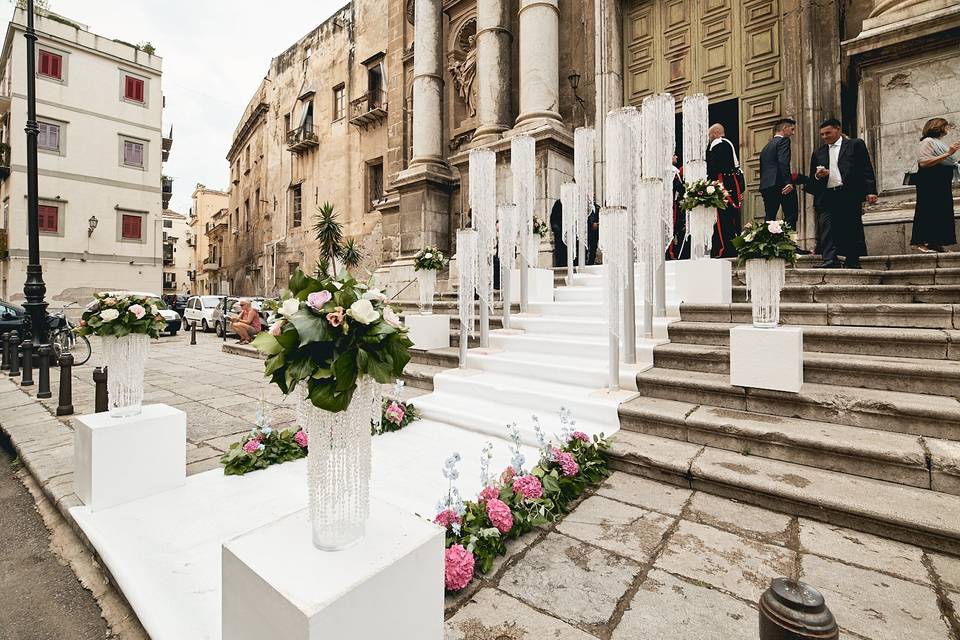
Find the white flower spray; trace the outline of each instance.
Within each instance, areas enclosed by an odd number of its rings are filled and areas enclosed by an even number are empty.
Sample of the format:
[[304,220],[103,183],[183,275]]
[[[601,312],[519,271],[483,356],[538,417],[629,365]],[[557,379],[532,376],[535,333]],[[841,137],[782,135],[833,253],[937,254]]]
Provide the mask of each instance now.
[[[461,496],[455,484],[460,475],[457,466],[461,460],[461,456],[458,452],[454,452],[444,463],[443,470],[443,477],[448,480],[448,490],[445,498],[438,502],[437,509],[438,514],[448,511],[455,513],[458,517],[462,517],[465,512],[465,507]],[[460,523],[451,523],[451,527],[456,534],[460,533]]]
[[507,428],[511,442],[510,449],[512,453],[511,465],[516,475],[523,475],[523,465],[525,462],[525,457],[521,452],[521,445],[520,434],[518,429],[516,423],[507,424]]
[[488,441],[482,450],[480,460],[480,471],[481,487],[483,488],[490,487],[495,485],[495,480],[490,473],[490,467],[493,457],[493,444]]

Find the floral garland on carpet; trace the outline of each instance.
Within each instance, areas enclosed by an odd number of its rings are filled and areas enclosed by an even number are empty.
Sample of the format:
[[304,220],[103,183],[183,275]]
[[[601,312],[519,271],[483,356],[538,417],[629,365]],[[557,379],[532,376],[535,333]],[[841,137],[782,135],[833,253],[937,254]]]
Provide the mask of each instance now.
[[492,444],[488,442],[481,455],[481,478],[483,487],[476,501],[463,501],[455,485],[459,473],[456,467],[461,460],[460,453],[455,453],[444,462],[443,475],[448,481],[448,491],[438,505],[434,522],[446,529],[445,572],[445,587],[448,592],[460,591],[470,584],[478,572],[484,575],[491,570],[495,557],[506,554],[506,542],[519,537],[539,526],[555,521],[568,512],[573,502],[589,488],[598,485],[610,474],[604,453],[610,446],[602,434],[592,438],[575,428],[575,423],[567,409],[560,408],[561,444],[558,448],[548,442],[536,416],[533,425],[540,447],[540,461],[528,471],[524,467],[526,460],[520,449],[520,435],[515,423],[508,426],[512,455],[511,465],[497,477],[490,475],[489,465],[492,458]]
[[415,408],[413,404],[401,400],[404,387],[404,381],[397,378],[393,392],[394,399],[384,397],[382,405],[382,415],[379,424],[372,422],[371,427],[372,435],[398,431],[407,426],[421,417],[419,410]]

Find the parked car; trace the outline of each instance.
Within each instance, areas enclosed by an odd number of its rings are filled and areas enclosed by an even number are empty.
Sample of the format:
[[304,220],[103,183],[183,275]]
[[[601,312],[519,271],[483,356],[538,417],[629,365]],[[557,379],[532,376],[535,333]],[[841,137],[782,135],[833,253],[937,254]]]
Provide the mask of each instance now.
[[163,300],[169,308],[185,319],[184,314],[186,307],[188,296],[176,294],[163,295]]
[[0,300],[0,333],[10,332],[16,330],[19,334],[23,334],[26,313],[24,308],[12,303]]
[[[230,327],[230,318],[225,322],[223,321],[224,313],[223,298],[219,298],[220,302],[214,310],[212,316],[212,320],[215,332],[218,337],[224,337],[224,329],[229,336],[236,334]],[[252,306],[258,313],[264,326],[266,326],[265,312],[263,310],[264,297],[249,297]],[[228,316],[233,313],[239,313],[239,309],[233,309],[238,303],[241,297],[228,297],[226,307]]]
[[198,327],[205,332],[212,330],[214,326],[213,315],[215,309],[222,302],[223,296],[207,295],[201,296],[193,296],[188,299],[184,313],[184,318],[187,323],[197,323]]
[[132,295],[149,298],[155,298],[157,301],[156,305],[160,313],[166,322],[165,333],[171,336],[175,336],[182,327],[183,322],[180,314],[170,309],[160,296],[153,293],[121,291],[117,292],[108,292],[109,295],[118,296]]

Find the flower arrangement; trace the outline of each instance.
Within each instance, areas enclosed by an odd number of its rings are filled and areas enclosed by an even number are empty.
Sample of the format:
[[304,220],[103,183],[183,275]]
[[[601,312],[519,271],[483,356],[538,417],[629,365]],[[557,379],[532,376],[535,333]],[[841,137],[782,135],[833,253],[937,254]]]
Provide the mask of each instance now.
[[385,294],[355,280],[344,271],[338,278],[311,278],[298,269],[289,282],[289,290],[280,306],[281,318],[266,332],[261,332],[251,344],[267,356],[264,373],[287,395],[300,384],[306,385],[307,396],[314,406],[330,412],[345,411],[352,400],[360,376],[368,375],[383,384],[399,377],[410,358],[409,349],[412,345],[406,329],[393,309],[385,304]]
[[93,335],[118,338],[133,334],[145,334],[153,338],[159,338],[161,332],[166,329],[166,322],[159,312],[159,300],[155,298],[135,295],[116,295],[108,293],[97,293],[94,300],[85,308],[75,332],[81,336]]
[[438,248],[429,246],[421,249],[414,257],[415,271],[426,270],[439,271],[445,268],[448,261],[443,254]]
[[718,209],[725,209],[728,205],[729,194],[721,181],[703,179],[690,183],[685,183],[685,192],[680,204],[683,209],[688,211],[698,207],[704,207]]
[[549,232],[549,227],[545,221],[541,218],[536,216],[535,215],[533,225],[533,233],[541,238],[546,238]]
[[[446,529],[445,585],[448,592],[458,591],[466,587],[478,573],[485,574],[491,570],[495,557],[506,554],[506,541],[520,537],[536,527],[556,520],[570,509],[573,502],[588,488],[599,484],[609,473],[604,453],[610,447],[602,435],[591,438],[584,433],[575,430],[575,423],[565,409],[561,409],[561,444],[553,447],[543,438],[540,461],[528,472],[523,470],[524,458],[519,448],[520,437],[515,425],[508,425],[513,455],[511,465],[497,478],[490,474],[489,464],[492,457],[492,445],[488,442],[481,455],[481,479],[483,487],[476,501],[463,501],[454,484],[459,476],[456,467],[461,458],[456,453],[444,463],[444,476],[449,482],[448,494],[438,504],[435,522]],[[542,434],[535,419],[535,431]]]
[[404,384],[399,378],[394,385],[394,399],[384,397],[382,404],[382,416],[379,424],[372,424],[372,435],[379,435],[383,433],[398,431],[420,418],[420,413],[412,403],[408,403],[401,400]]
[[797,255],[797,233],[785,222],[776,220],[770,221],[746,224],[741,235],[734,237],[732,241],[734,246],[738,251],[738,264],[742,265],[751,259],[782,259],[791,265],[796,263]]
[[256,420],[256,425],[241,441],[231,444],[229,450],[219,460],[224,466],[224,475],[242,475],[255,470],[264,469],[274,464],[278,464],[306,457],[308,450],[308,434],[302,430],[275,430],[270,427],[270,421],[264,410],[264,403],[261,401]]

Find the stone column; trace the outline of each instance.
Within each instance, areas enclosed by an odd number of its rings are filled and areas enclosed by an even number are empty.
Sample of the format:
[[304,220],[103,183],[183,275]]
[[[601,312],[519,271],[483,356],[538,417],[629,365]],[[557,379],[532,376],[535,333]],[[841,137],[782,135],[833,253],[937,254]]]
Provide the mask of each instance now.
[[526,126],[555,123],[560,124],[559,105],[559,11],[558,0],[520,0],[519,17],[520,41],[519,45],[520,95],[520,114],[515,124]]
[[416,0],[415,9],[414,73],[413,86],[413,156],[409,165],[434,164],[445,165],[443,156],[442,97],[443,86],[442,53],[442,0]]
[[475,133],[475,139],[486,137],[497,137],[510,128],[511,50],[511,34],[509,30],[510,16],[510,0],[478,0],[477,11],[477,73],[478,101],[477,112],[479,125]]

